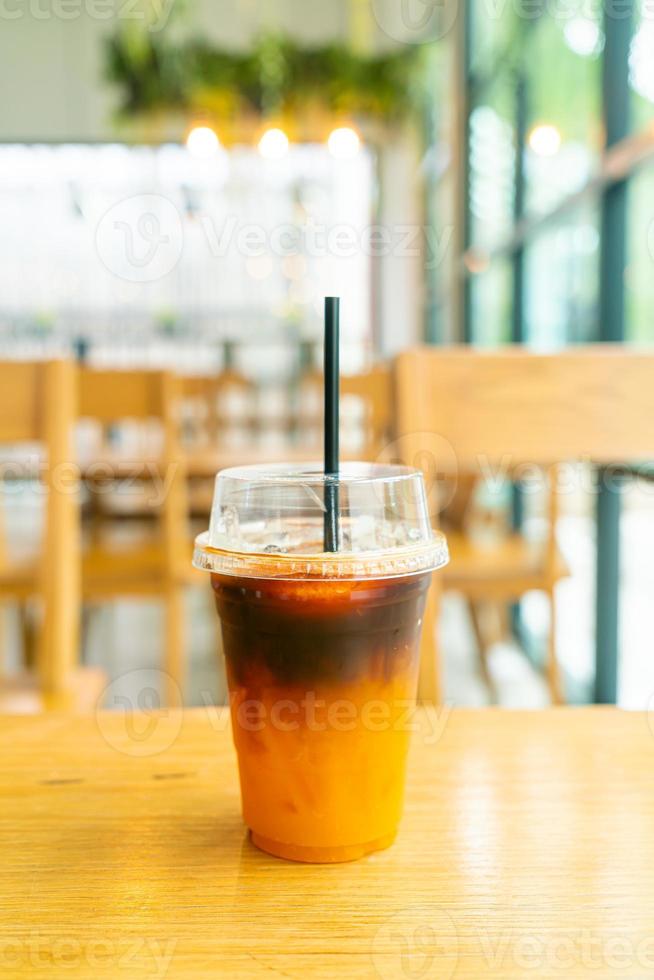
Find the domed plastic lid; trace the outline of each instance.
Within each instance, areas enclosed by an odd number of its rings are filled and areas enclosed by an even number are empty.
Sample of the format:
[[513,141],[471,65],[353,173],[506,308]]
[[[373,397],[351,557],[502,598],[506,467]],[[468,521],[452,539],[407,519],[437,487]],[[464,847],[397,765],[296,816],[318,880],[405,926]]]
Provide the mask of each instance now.
[[[220,574],[249,577],[292,579],[301,578],[372,579],[410,575],[443,567],[449,559],[445,537],[431,528],[422,473],[407,467],[344,462],[337,477],[325,475],[319,462],[296,466],[286,464],[249,466],[224,470],[217,475],[209,530],[196,538],[193,562],[195,567]],[[328,507],[337,518],[338,550],[334,552],[324,550],[324,525]]]

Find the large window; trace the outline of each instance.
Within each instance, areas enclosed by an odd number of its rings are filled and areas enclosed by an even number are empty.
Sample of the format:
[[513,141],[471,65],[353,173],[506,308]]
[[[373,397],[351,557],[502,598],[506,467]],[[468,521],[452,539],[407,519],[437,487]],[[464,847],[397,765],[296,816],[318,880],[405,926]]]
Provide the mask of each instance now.
[[[529,0],[500,5],[470,0],[459,39],[463,93],[460,132],[463,143],[465,236],[459,268],[460,294],[457,339],[485,346],[513,341],[552,351],[569,344],[612,340],[654,343],[654,19],[646,0],[609,5],[574,2],[565,5],[535,4]],[[572,579],[561,589],[563,622],[598,622],[597,636],[610,635],[597,645],[595,665],[605,689],[594,688],[599,699],[619,698],[625,705],[638,706],[641,691],[654,687],[654,673],[645,632],[639,625],[643,599],[634,583],[642,580],[633,563],[645,561],[634,543],[646,541],[644,521],[651,521],[654,495],[640,484],[623,494],[621,575],[621,688],[616,688],[617,647],[612,612],[618,605],[618,557],[613,546],[620,508],[607,504],[605,494],[586,491],[568,499],[561,524],[562,544],[573,570]],[[566,671],[576,682],[576,693],[593,691],[592,650],[580,650],[578,630],[570,629],[572,643],[564,653]],[[530,627],[530,603],[522,609]]]
[[476,100],[469,117],[469,187],[470,243],[475,249],[490,250],[510,234],[513,222],[515,167],[515,135],[512,114],[512,90],[509,78],[493,85]]
[[647,0],[636,0],[635,9],[634,27],[629,52],[629,83],[631,95],[631,102],[630,106],[632,127],[635,132],[641,131],[652,122],[654,115],[654,18],[651,6]]
[[589,205],[564,213],[559,220],[546,226],[526,248],[524,291],[524,329],[526,338],[541,349],[556,349],[568,343],[592,342],[596,337],[598,316],[599,218],[597,207]]
[[[605,44],[604,29],[595,11],[566,8],[566,16],[556,17],[546,10],[537,18],[531,8],[514,5],[501,10],[476,2],[471,11],[468,89],[467,162],[468,260],[465,264],[469,300],[465,307],[468,319],[462,334],[475,342],[523,340],[550,347],[573,341],[591,340],[597,335],[600,208],[599,194],[577,199],[601,173],[604,132],[602,120],[602,56]],[[517,289],[510,288],[511,270],[519,280]],[[491,297],[489,324],[489,309],[481,297]],[[502,324],[495,321],[501,307]],[[512,304],[521,304],[517,315]]]
[[510,263],[506,261],[496,261],[473,277],[471,284],[471,314],[477,326],[475,333],[474,340],[477,345],[486,347],[508,342],[510,338],[512,291],[512,275]]
[[627,262],[625,270],[626,304],[626,326],[628,339],[639,342],[650,341],[654,338],[654,169],[651,165],[635,175],[629,184],[628,193],[627,228]]

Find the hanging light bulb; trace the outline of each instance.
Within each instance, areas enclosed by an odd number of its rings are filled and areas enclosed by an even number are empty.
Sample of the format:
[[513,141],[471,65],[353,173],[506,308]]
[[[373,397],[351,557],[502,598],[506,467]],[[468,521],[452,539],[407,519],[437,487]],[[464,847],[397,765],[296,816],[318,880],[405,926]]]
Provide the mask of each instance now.
[[561,135],[558,129],[554,125],[548,124],[539,124],[534,127],[529,134],[528,141],[530,148],[538,155],[547,157],[556,155],[561,145]]
[[220,142],[217,135],[213,129],[206,125],[194,126],[189,132],[186,139],[186,146],[191,155],[199,159],[209,159],[215,155],[218,151],[220,146]]
[[285,132],[278,128],[270,128],[262,136],[259,142],[258,147],[260,153],[266,160],[280,160],[288,153],[289,147],[289,140]]
[[604,43],[604,37],[598,24],[588,17],[580,16],[575,16],[564,26],[564,35],[567,46],[575,53],[583,57],[591,57],[596,55],[602,50]]
[[331,154],[335,159],[342,160],[352,159],[358,154],[361,145],[361,141],[357,132],[352,127],[341,127],[332,131],[328,139],[328,147]]

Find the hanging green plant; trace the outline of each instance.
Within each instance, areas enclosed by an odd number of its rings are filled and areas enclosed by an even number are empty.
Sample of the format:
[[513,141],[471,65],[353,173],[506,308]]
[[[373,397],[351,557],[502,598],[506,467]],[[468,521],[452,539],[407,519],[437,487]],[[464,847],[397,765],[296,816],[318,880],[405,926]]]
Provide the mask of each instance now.
[[416,82],[420,53],[419,46],[409,46],[374,56],[365,56],[340,43],[306,49],[290,38],[270,35],[261,36],[247,53],[220,49],[200,40],[173,43],[167,40],[164,32],[142,32],[136,35],[131,31],[121,30],[107,41],[107,77],[122,89],[121,114],[128,117],[155,111],[176,110],[199,113],[205,112],[218,117],[292,115],[317,107],[328,114],[368,118],[376,122],[391,123],[404,120],[421,98]]

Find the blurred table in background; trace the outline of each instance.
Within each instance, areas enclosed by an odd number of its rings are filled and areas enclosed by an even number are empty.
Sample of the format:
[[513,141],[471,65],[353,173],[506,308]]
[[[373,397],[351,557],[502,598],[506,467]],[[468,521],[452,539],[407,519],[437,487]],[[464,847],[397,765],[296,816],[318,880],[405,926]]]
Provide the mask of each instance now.
[[352,865],[312,866],[287,863],[262,854],[249,844],[241,821],[236,766],[226,711],[209,709],[134,716],[112,711],[92,717],[0,718],[0,964],[12,978],[51,976],[57,967],[69,977],[164,976],[170,978],[335,977],[430,977],[478,980],[482,977],[645,977],[654,970],[651,910],[654,902],[654,741],[649,717],[604,708],[551,710],[543,712],[455,711],[419,712],[416,721],[405,819],[395,846]]
[[[245,447],[231,450],[215,449],[210,447],[190,451],[184,455],[186,473],[189,478],[212,478],[222,469],[232,466],[248,465],[265,462],[306,462],[316,458],[316,450],[313,454],[307,448],[288,446],[279,450],[266,452],[258,447]],[[104,455],[85,460],[82,464],[82,476],[85,480],[92,479],[103,480],[110,479],[132,479],[157,474],[160,469],[160,460],[156,457],[137,458],[111,450]]]

